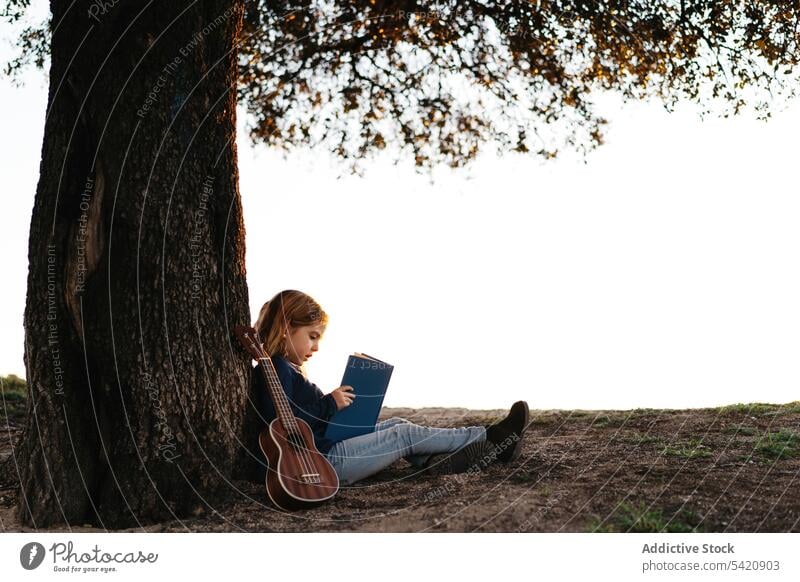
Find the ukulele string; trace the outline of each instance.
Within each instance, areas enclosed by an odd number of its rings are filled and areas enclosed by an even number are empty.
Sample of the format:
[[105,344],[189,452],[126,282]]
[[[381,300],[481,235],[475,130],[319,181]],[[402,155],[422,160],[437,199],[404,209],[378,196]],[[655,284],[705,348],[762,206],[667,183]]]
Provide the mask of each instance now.
[[[309,477],[315,482],[320,482],[319,477],[311,477],[311,475],[318,475],[316,464],[314,460],[313,451],[307,447],[294,414],[291,410],[285,393],[277,379],[277,372],[273,376],[273,381],[277,383],[277,387],[280,391],[279,393],[283,399],[281,404],[287,412],[287,417],[292,425],[294,447],[298,454],[299,459],[304,465],[303,469]],[[270,364],[274,373],[274,367],[270,358]]]
[[315,465],[310,455],[310,450],[306,448],[304,442],[294,415],[290,408],[283,390],[279,383],[273,377],[273,382],[272,386],[274,390],[281,390],[277,393],[279,396],[280,405],[290,426],[285,427],[292,438],[292,443],[297,453],[303,469],[308,475],[314,473]]
[[[264,370],[263,371],[265,380],[274,404],[276,411],[276,415],[287,434],[287,442],[291,445],[296,445],[296,441],[292,438],[296,433],[296,422],[293,422],[293,415],[290,408],[288,408],[282,394],[282,388],[275,383],[265,369]],[[264,368],[267,366],[267,360],[263,359],[261,362]]]
[[[266,355],[255,331],[251,327],[250,331],[243,329],[237,333],[241,342],[255,357],[258,361],[264,377],[270,397],[276,409],[276,414],[287,433],[295,437],[289,444],[294,444],[294,448],[298,450],[297,439],[298,434],[296,421],[292,412],[285,402],[286,396],[281,386],[276,387],[271,383],[267,368],[268,362],[272,374],[277,377],[277,373],[272,365],[271,359]],[[300,462],[305,473],[310,475],[313,471],[314,464],[304,452],[305,446],[300,446]],[[283,418],[277,412],[283,413]]]
[[[309,475],[314,473],[315,464],[310,456],[308,449],[304,445],[300,432],[293,413],[286,400],[286,396],[283,390],[282,386],[277,385],[266,371],[267,363],[272,364],[270,358],[264,357],[261,361],[262,365],[262,369],[268,386],[271,390],[274,402],[283,415],[280,419],[288,435],[288,440],[295,450],[302,469],[304,473]],[[274,373],[274,366],[272,369]]]
[[[306,465],[305,473],[310,477],[314,473],[315,465],[311,457],[311,451],[307,450],[304,439],[302,438],[297,421],[291,410],[285,391],[281,387],[280,394],[283,398],[285,403],[285,407],[289,408],[290,416],[290,422],[294,425],[295,433],[294,437],[295,445],[295,450],[298,451],[298,456]],[[283,324],[288,333],[289,322],[287,320],[283,295],[281,294],[279,302]],[[277,374],[270,358],[270,367],[273,373],[272,379],[280,385]]]
[[[291,410],[288,405],[284,400],[280,400],[280,407],[289,426],[284,425],[288,434],[290,443],[297,453],[297,457],[304,472],[308,474],[313,473],[314,463],[308,453],[309,452],[304,443],[297,423]],[[274,384],[270,384],[273,390],[278,390],[278,387]]]
[[[276,408],[276,412],[280,422],[287,434],[287,440],[288,444],[297,451],[298,449],[296,437],[297,433],[297,426],[290,408],[288,408],[285,400],[280,397],[282,392],[282,387],[280,388],[281,392],[278,392],[279,387],[272,382],[265,369],[263,370],[266,382],[269,389],[271,389],[271,395]],[[309,473],[312,466],[300,450],[297,456],[301,465],[301,469],[305,472]],[[267,366],[262,361],[263,367]]]
[[[298,453],[299,462],[303,471],[309,475],[314,473],[315,464],[309,455],[311,451],[307,449],[298,428],[297,422],[286,400],[285,392],[279,382],[275,386],[270,380],[267,368],[276,379],[277,374],[270,358],[266,355],[255,331],[251,329],[249,334],[245,334],[261,366],[268,389],[272,389],[270,396],[276,406],[276,414],[279,409],[283,414],[279,419],[281,424],[290,436],[289,442]],[[315,478],[316,483],[321,481]]]

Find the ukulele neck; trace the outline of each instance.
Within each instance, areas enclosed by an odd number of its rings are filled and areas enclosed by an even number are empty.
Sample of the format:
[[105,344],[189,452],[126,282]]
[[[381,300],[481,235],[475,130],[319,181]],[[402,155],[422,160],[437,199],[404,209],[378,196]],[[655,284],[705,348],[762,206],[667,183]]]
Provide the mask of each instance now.
[[288,432],[295,432],[297,429],[297,423],[294,415],[291,410],[290,405],[273,364],[272,360],[268,357],[260,357],[258,361],[263,374],[267,388],[273,402],[276,415]]

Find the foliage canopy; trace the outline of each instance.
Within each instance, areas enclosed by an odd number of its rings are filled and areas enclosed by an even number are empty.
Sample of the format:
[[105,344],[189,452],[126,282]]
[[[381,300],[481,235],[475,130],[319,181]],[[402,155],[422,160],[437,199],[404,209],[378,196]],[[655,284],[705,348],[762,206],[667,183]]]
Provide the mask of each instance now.
[[[792,97],[797,86],[798,36],[798,5],[795,1],[671,0],[666,1],[520,0],[255,0],[248,2],[240,45],[239,101],[249,113],[252,140],[281,148],[323,147],[357,167],[358,161],[390,147],[398,159],[409,156],[419,168],[443,164],[458,167],[470,162],[489,143],[500,151],[532,152],[549,158],[565,147],[585,152],[602,144],[604,119],[596,113],[592,98],[600,90],[614,91],[629,99],[658,98],[670,109],[682,99],[698,103],[704,112],[715,111],[727,116],[749,106],[760,117],[768,117],[776,100]],[[47,53],[47,24],[26,27],[19,38],[20,56],[6,66],[10,74],[30,62],[42,67]],[[3,16],[10,21],[18,21],[30,0],[8,0]]]

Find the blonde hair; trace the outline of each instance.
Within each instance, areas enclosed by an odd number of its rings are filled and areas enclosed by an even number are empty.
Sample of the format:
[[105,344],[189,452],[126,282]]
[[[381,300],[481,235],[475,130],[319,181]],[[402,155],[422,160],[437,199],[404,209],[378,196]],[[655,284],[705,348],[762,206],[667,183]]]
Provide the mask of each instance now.
[[264,349],[270,357],[277,355],[285,358],[288,354],[287,338],[284,333],[291,333],[294,328],[311,325],[321,324],[326,327],[328,320],[328,316],[314,299],[301,291],[293,290],[285,290],[278,293],[262,306],[255,328]]

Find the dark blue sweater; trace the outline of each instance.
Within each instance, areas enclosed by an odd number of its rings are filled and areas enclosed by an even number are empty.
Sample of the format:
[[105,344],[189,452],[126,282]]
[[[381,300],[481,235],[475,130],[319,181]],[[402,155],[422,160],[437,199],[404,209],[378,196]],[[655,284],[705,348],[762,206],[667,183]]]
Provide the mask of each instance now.
[[[314,437],[315,445],[322,454],[326,454],[335,442],[325,438],[324,434],[330,418],[338,410],[335,401],[331,394],[324,395],[318,386],[308,381],[294,364],[277,355],[272,357],[272,361],[288,400],[292,411],[295,416],[307,422],[311,427]],[[257,399],[256,404],[265,425],[272,421],[276,416],[272,400],[267,390],[263,373],[257,363],[252,372],[252,376]],[[261,470],[264,475],[266,466],[262,465]]]

